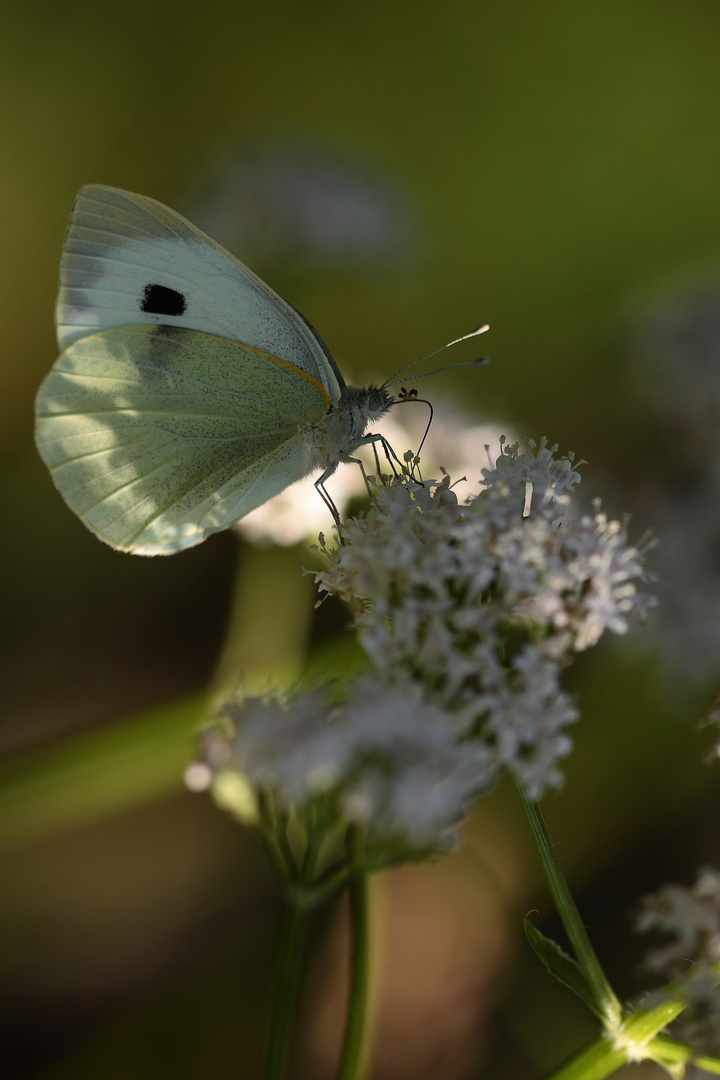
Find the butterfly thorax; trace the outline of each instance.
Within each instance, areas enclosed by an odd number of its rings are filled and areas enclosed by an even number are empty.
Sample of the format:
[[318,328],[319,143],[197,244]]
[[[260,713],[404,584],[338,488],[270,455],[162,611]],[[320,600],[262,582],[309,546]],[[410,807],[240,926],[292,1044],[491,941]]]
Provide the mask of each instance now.
[[333,467],[341,460],[354,452],[365,440],[365,434],[368,423],[375,421],[385,414],[393,402],[393,396],[382,388],[372,385],[362,388],[344,385],[341,389],[340,399],[332,405],[320,422],[306,425],[302,433],[311,449],[316,467],[326,469]]

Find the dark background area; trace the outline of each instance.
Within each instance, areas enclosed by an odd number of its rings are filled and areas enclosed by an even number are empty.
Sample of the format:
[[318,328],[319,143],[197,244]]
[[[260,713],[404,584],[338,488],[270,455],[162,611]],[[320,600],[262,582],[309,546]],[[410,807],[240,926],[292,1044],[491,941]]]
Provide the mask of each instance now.
[[[269,281],[316,325],[350,381],[378,379],[487,319],[490,366],[429,379],[422,390],[456,395],[466,415],[553,442],[585,459],[583,493],[602,496],[610,514],[632,513],[632,535],[656,528],[663,604],[649,627],[581,658],[567,680],[582,709],[564,789],[546,801],[547,818],[599,953],[623,999],[643,987],[627,915],[639,895],[718,859],[718,774],[700,763],[705,739],[692,729],[720,684],[718,480],[713,373],[720,370],[720,300],[720,9],[709,0],[583,3],[380,3],[129,3],[108,9],[87,3],[5,6],[0,37],[3,164],[0,186],[2,364],[0,446],[3,643],[0,754],[0,1077],[48,1079],[154,1080],[257,1075],[276,908],[275,892],[253,839],[181,783],[232,617],[239,668],[257,679],[278,667],[343,663],[344,612],[330,604],[313,613],[310,548],[256,550],[229,533],[167,560],[122,556],[99,543],[66,508],[35,451],[32,435],[33,394],[56,357],[52,316],[62,238],[73,197],[83,183],[100,182],[150,195],[187,214]],[[594,1022],[536,963],[522,938],[522,916],[537,906],[539,926],[555,933],[552,911],[510,785],[481,800],[460,852],[432,866],[405,868],[374,882],[379,1021],[374,1078],[539,1077],[594,1033]],[[343,951],[342,904],[318,919],[308,982],[301,1077],[330,1077],[338,1034]],[[690,387],[706,409],[702,419],[681,397]],[[477,343],[460,347],[453,359],[473,358]]]

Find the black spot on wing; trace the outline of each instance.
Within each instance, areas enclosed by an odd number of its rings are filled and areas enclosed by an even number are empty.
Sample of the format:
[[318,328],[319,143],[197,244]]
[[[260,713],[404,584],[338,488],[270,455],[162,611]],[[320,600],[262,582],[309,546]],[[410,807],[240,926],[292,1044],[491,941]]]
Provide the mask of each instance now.
[[141,302],[141,310],[146,313],[164,316],[182,316],[187,311],[187,302],[185,296],[176,290],[157,284],[150,283],[145,286]]

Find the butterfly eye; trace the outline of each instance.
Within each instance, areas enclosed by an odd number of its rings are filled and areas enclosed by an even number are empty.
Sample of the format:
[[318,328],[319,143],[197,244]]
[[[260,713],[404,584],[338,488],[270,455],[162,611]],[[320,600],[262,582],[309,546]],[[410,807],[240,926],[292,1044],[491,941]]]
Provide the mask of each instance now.
[[176,290],[157,284],[147,284],[144,289],[141,304],[141,310],[146,313],[169,316],[182,316],[187,311],[187,302],[185,296]]
[[369,417],[375,419],[383,415],[387,410],[393,398],[386,391],[381,388],[370,386],[367,392],[367,406]]

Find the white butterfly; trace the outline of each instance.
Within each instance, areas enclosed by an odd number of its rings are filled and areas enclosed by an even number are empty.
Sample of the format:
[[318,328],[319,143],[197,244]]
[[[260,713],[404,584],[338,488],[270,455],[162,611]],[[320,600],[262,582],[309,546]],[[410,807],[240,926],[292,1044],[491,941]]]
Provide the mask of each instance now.
[[39,389],[36,401],[36,443],[63,498],[97,536],[115,548],[141,555],[169,554],[198,544],[212,533],[228,527],[303,476],[322,468],[318,490],[339,464],[364,442],[383,441],[381,435],[365,434],[367,424],[383,415],[394,400],[384,387],[347,387],[326,346],[304,317],[223,248],[181,216],[153,199],[101,185],[82,187],[73,207],[62,256],[56,318],[61,354]]

